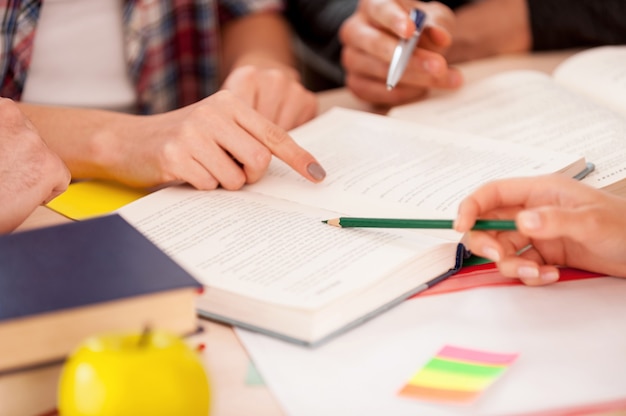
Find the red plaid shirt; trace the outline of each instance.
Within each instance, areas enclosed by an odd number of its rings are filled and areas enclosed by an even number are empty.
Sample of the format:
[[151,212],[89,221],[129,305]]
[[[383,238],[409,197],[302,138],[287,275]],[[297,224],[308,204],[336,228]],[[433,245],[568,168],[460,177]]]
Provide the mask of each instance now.
[[[138,113],[151,114],[167,111],[193,103],[215,92],[219,87],[219,75],[220,25],[231,19],[255,12],[282,9],[282,0],[124,0],[124,32],[126,60],[131,78],[135,84],[138,100]],[[19,101],[24,87],[31,57],[42,0],[0,0],[0,11],[3,17],[0,32],[0,95]]]

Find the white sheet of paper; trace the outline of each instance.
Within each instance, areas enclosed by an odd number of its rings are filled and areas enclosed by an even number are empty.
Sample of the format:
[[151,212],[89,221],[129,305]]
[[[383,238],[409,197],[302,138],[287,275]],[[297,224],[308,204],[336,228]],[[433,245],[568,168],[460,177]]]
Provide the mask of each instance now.
[[[626,279],[598,278],[537,287],[516,286],[495,288],[481,288],[409,300],[362,326],[316,349],[295,346],[258,334],[238,329],[237,333],[264,379],[288,415],[455,415],[460,414],[501,415],[592,404],[626,398]],[[400,397],[396,393],[444,344],[499,352],[520,353],[517,361],[471,406],[433,404]]]

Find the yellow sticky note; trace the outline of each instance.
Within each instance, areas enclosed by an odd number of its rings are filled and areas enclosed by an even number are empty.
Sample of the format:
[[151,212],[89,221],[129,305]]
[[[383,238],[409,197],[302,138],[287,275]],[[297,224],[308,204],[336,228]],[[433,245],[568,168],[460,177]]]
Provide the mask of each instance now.
[[446,389],[465,391],[479,391],[484,389],[493,382],[493,377],[487,376],[477,376],[472,374],[468,374],[448,372],[443,372],[435,370],[423,369],[410,379],[411,384],[432,388]]
[[137,199],[148,194],[148,190],[132,188],[114,182],[96,181],[89,181],[73,182],[65,192],[46,205],[55,211],[72,219],[81,220],[108,214]]

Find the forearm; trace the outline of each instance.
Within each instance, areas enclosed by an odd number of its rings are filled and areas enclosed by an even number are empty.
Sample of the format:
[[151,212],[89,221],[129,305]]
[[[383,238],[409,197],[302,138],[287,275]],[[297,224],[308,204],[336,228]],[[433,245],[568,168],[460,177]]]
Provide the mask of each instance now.
[[456,26],[453,33],[453,43],[446,56],[451,63],[460,62],[506,53],[516,53],[530,50],[532,41],[526,0],[484,0],[466,5],[456,9]]
[[[24,105],[22,110],[29,115],[42,136],[67,164],[74,178],[97,178],[117,181],[134,187],[150,187],[186,182],[199,189],[214,189],[218,186],[234,190],[259,180],[267,169],[273,155],[281,159],[313,183],[323,180],[323,170],[311,155],[295,143],[284,130],[263,116],[234,93],[226,88],[196,103],[173,111],[151,115],[134,115],[98,110],[47,107]],[[315,111],[314,105],[307,113],[296,115],[296,121],[302,123],[297,116],[311,118]],[[285,105],[286,109],[297,112],[298,107]],[[282,90],[273,88],[272,93]]]
[[222,47],[223,53],[222,66],[224,78],[236,67],[250,64],[266,68],[280,68],[290,73],[294,78],[298,78],[298,74],[295,68],[296,62],[293,51],[291,32],[289,27],[283,16],[277,12],[265,12],[252,14],[229,22],[222,28]]
[[68,167],[73,178],[91,178],[120,179],[112,176],[112,167],[119,163],[118,159],[122,156],[120,145],[125,141],[124,134],[128,136],[128,130],[123,127],[123,121],[136,116],[120,113],[99,110],[44,106],[20,103],[21,110],[28,116],[51,149],[58,154]]

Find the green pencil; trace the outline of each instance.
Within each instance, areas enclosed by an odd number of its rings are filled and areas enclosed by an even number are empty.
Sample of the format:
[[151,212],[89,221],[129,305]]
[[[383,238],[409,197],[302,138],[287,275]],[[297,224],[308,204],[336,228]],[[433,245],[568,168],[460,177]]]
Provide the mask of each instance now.
[[[322,221],[324,223],[337,227],[357,227],[380,228],[410,228],[433,229],[453,229],[453,220],[433,219],[406,219],[384,218],[368,218],[346,217],[341,217]],[[472,230],[516,230],[515,221],[511,220],[482,220],[478,219]]]

